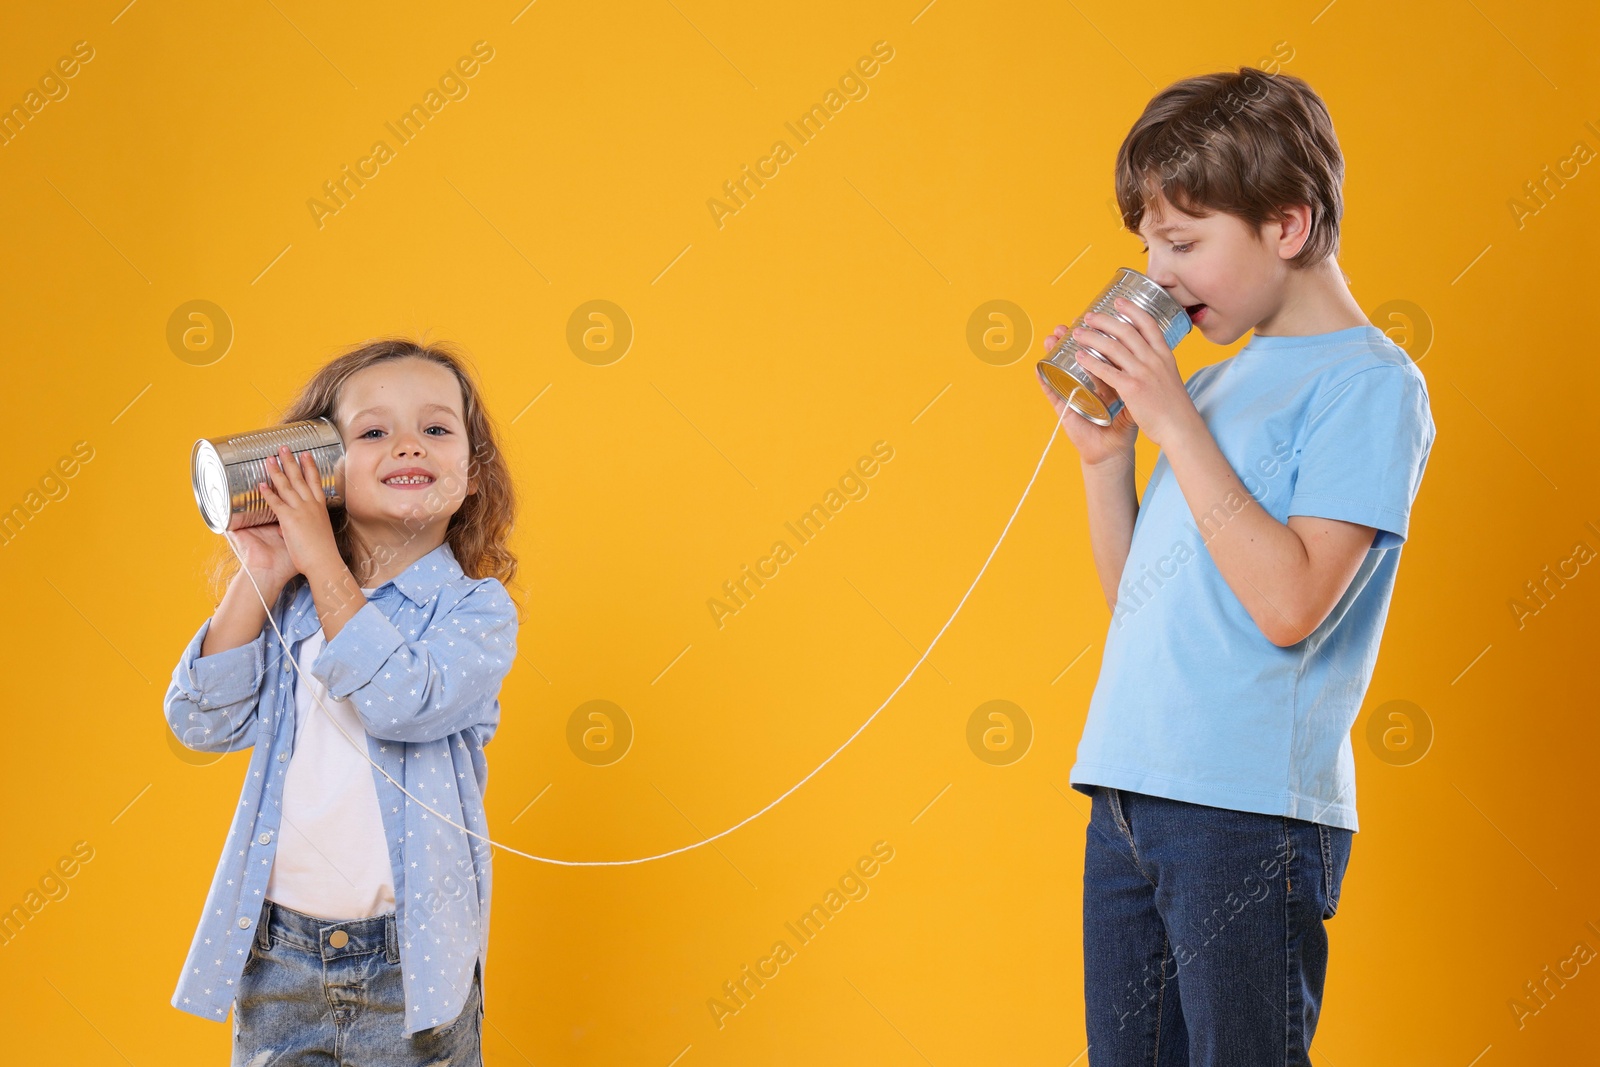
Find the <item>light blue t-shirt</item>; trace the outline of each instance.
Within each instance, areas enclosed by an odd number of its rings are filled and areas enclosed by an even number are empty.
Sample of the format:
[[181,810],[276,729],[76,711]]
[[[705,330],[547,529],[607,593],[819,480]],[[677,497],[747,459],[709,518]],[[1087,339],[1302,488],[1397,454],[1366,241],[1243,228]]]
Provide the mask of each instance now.
[[1165,455],[1159,457],[1139,507],[1097,681],[1070,781],[1085,794],[1096,784],[1228,809],[1287,816],[1357,830],[1352,729],[1373,672],[1411,509],[1435,435],[1425,380],[1407,354],[1373,325],[1308,336],[1254,336],[1236,355],[1192,373],[1185,386],[1233,470],[1258,503],[1279,523],[1294,515],[1320,516],[1377,527],[1374,543],[1342,598],[1306,640],[1280,648],[1264,636],[1212,561],[1205,543],[1234,514],[1227,502],[1197,524]]

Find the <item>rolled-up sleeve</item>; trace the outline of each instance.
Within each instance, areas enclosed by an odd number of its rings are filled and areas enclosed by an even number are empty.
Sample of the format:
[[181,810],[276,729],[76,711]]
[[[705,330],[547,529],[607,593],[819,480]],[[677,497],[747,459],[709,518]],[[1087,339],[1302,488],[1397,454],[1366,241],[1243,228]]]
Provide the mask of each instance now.
[[434,618],[417,640],[411,640],[370,601],[363,605],[326,644],[309,670],[335,699],[348,699],[372,736],[387,740],[419,743],[441,739],[476,725],[498,725],[500,687],[515,657],[518,616],[509,595],[498,579],[482,580],[443,614]]
[[164,700],[164,711],[169,727],[185,747],[203,752],[230,752],[249,747],[254,743],[254,728],[261,687],[265,672],[266,629],[244,645],[203,657],[200,653],[213,619],[207,617],[189,643],[176,666]]

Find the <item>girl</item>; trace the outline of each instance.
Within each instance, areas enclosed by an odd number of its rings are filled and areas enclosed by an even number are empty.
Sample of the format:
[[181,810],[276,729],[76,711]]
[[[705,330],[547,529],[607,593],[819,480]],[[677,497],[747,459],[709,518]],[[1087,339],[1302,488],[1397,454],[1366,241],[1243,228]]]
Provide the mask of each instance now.
[[[233,1009],[235,1065],[479,1063],[492,861],[486,839],[484,747],[498,728],[500,685],[514,658],[518,615],[507,589],[517,567],[508,545],[515,495],[484,403],[461,358],[445,346],[379,339],[332,360],[311,378],[283,421],[329,417],[345,445],[343,507],[329,511],[314,462],[283,449],[258,487],[279,521],[230,535],[248,573],[233,573],[215,614],[201,625],[178,662],[164,702],[168,725],[191,749],[219,753],[254,747],[243,791],[172,1004],[219,1022]],[[291,663],[262,603],[295,656]],[[226,580],[232,551],[214,573]]]

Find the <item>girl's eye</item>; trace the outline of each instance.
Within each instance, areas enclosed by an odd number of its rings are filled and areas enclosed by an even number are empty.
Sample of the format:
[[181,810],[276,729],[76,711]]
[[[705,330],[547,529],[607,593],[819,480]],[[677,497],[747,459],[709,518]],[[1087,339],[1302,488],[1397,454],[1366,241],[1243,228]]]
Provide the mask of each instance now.
[[[360,435],[360,439],[365,439],[374,433],[382,433],[382,429],[374,428]],[[437,429],[445,433],[449,433],[448,428],[438,425],[428,427],[429,430]]]
[[1184,244],[1173,244],[1173,251],[1181,253],[1186,252],[1192,247],[1192,243],[1188,243]]

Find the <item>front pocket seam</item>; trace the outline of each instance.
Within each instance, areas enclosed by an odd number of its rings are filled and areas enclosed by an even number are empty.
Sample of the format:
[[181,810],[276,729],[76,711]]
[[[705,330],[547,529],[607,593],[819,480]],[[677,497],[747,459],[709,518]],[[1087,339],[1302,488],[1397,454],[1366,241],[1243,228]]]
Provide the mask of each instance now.
[[1323,857],[1323,875],[1325,896],[1323,907],[1325,920],[1332,918],[1337,910],[1338,902],[1334,885],[1334,878],[1331,833],[1328,827],[1319,823],[1318,826],[1320,843]]

